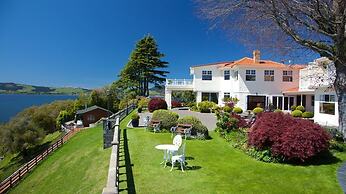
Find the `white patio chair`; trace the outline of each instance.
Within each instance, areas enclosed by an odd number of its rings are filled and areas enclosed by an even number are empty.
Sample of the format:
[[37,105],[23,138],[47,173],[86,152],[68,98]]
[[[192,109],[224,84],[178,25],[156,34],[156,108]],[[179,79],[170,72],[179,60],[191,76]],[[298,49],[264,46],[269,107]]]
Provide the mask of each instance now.
[[179,147],[181,146],[183,139],[182,141],[182,136],[180,135],[176,135],[173,140],[173,144]]
[[173,136],[176,132],[177,127],[173,127],[175,126],[171,127],[170,132],[171,130],[171,137],[173,137]]
[[181,167],[182,172],[184,172],[185,162],[185,151],[186,143],[184,143],[179,149],[177,153],[172,155],[171,162],[172,166],[170,171],[172,171],[176,162],[179,162]]

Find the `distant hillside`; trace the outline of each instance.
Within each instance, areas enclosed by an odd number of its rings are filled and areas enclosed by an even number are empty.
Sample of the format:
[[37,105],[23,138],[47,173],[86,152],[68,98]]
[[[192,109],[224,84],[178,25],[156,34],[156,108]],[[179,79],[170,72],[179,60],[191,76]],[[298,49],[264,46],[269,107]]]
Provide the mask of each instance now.
[[150,96],[164,96],[165,94],[165,90],[164,86],[158,85],[156,85],[152,87],[149,89],[149,92]]
[[82,88],[64,87],[54,87],[36,86],[23,84],[9,83],[0,83],[0,94],[69,94],[73,95],[90,92],[92,90]]

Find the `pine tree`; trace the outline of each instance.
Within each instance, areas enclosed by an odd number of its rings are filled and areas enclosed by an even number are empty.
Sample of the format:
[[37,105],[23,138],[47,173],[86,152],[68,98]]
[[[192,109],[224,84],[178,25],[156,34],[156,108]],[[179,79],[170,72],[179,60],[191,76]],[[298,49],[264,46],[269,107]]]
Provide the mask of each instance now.
[[128,62],[120,74],[120,79],[117,83],[125,89],[128,89],[134,91],[139,95],[144,96],[149,96],[149,84],[159,84],[163,83],[168,72],[161,69],[168,67],[167,66],[167,62],[161,60],[164,56],[164,54],[158,51],[158,46],[155,40],[152,36],[148,35],[142,39],[137,42],[136,47],[131,53],[130,58]]

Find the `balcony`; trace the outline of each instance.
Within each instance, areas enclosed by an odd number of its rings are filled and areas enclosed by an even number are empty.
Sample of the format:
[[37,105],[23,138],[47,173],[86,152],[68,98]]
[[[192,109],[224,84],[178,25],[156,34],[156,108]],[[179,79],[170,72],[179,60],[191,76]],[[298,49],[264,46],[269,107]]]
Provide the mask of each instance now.
[[167,79],[166,82],[166,89],[173,90],[192,90],[193,88],[193,80],[191,79]]

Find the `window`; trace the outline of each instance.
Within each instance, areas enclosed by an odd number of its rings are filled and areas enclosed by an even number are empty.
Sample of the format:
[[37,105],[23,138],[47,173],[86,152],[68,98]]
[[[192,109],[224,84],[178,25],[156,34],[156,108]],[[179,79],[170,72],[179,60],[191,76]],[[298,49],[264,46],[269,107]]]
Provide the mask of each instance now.
[[224,73],[224,80],[230,80],[230,70],[225,70]]
[[229,98],[230,98],[230,93],[229,92],[225,92],[224,95],[224,99]]
[[320,98],[320,104],[319,109],[320,113],[328,114],[333,115],[335,115],[335,95],[321,95]]
[[292,82],[293,80],[292,74],[293,76],[292,71],[283,71],[283,82]]
[[315,100],[315,96],[313,94],[311,97],[311,105],[313,108]]
[[93,115],[87,115],[87,120],[92,122],[95,121],[95,116]]
[[256,81],[256,70],[246,70],[246,81]]
[[212,71],[208,71],[204,70],[202,72],[202,80],[212,80]]
[[320,101],[331,102],[335,102],[335,95],[320,95]]
[[274,70],[264,70],[264,81],[274,81]]

